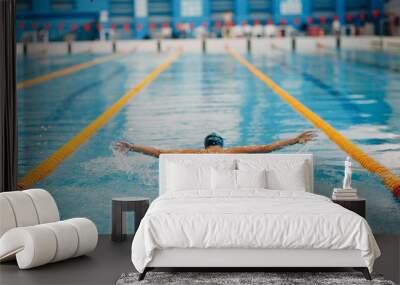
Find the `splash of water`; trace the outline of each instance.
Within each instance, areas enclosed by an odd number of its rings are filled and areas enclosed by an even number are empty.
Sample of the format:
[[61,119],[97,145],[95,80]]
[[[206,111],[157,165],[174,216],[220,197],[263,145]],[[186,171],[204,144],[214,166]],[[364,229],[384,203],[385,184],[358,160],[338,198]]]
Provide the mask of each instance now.
[[122,152],[118,150],[116,150],[111,144],[110,149],[113,155],[112,157],[113,163],[112,163],[114,167],[115,168],[128,174],[131,175],[135,173],[135,170],[133,165],[130,161],[129,156],[128,158],[127,152]]

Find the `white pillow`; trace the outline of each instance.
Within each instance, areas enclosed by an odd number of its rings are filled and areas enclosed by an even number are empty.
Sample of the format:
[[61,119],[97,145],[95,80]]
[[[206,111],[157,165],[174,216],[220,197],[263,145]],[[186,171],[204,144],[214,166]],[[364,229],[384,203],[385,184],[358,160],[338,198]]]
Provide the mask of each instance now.
[[274,190],[302,191],[306,191],[310,183],[307,179],[310,171],[309,166],[307,162],[303,160],[299,161],[293,160],[258,160],[238,160],[238,170],[259,170],[266,169],[267,177],[267,188]]
[[236,170],[226,169],[218,169],[212,168],[212,172],[211,170],[212,176],[211,180],[212,182],[212,189],[215,190],[219,190],[223,189],[226,190],[231,191],[236,189]]
[[167,187],[168,191],[182,191],[207,189],[211,189],[211,167],[189,165],[177,164],[172,162],[168,164],[168,168]]
[[267,183],[267,172],[264,168],[263,170],[238,170],[236,171],[237,179],[237,188],[267,188],[268,184]]
[[289,165],[286,165],[286,167],[281,167],[268,170],[267,173],[268,189],[278,190],[301,191],[305,192],[307,187],[306,174],[306,166],[304,162],[300,163],[297,163]]
[[211,173],[212,189],[220,191],[223,190],[231,191],[236,190],[242,188],[267,188],[267,174],[266,170],[250,170],[248,171],[244,170],[240,170],[218,169],[212,168]]

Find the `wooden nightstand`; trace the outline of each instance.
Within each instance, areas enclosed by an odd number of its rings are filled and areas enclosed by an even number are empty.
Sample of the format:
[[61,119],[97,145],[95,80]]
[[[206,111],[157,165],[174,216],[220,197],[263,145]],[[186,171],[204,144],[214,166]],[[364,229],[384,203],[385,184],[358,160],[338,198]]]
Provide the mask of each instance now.
[[338,204],[347,209],[352,211],[356,213],[364,218],[366,217],[366,199],[362,198],[355,198],[357,199],[346,200],[332,199],[333,202]]

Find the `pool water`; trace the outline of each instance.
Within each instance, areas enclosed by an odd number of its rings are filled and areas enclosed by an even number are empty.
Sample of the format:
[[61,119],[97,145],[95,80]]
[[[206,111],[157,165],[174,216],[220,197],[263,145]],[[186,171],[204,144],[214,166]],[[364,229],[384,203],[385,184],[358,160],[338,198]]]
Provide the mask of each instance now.
[[[209,55],[183,53],[177,61],[135,97],[88,141],[36,186],[47,189],[54,195],[63,218],[82,216],[92,219],[98,227],[100,233],[109,233],[111,229],[111,198],[119,196],[145,196],[155,199],[158,194],[158,162],[156,158],[133,153],[126,156],[113,152],[112,145],[121,140],[167,149],[188,148],[203,148],[203,138],[212,131],[223,135],[227,146],[266,144],[295,136],[303,131],[315,128],[296,112],[246,69],[227,54]],[[400,73],[393,69],[396,63],[400,64],[400,56],[378,52],[357,53],[350,51],[300,54],[277,51],[266,54],[246,55],[247,59],[273,79],[278,84],[385,166],[400,175]],[[142,53],[130,55],[18,91],[19,131],[19,176],[23,175],[45,159],[138,83],[153,69],[167,58],[169,54]],[[367,199],[367,219],[375,233],[400,234],[400,204],[376,177],[354,163],[353,186],[359,190],[359,195]],[[296,145],[283,149],[278,152],[309,152],[315,155],[315,192],[330,197],[333,187],[340,187],[343,179],[343,162],[347,155],[318,130],[317,140],[304,146]],[[32,78],[67,66],[93,59],[93,54],[16,60],[19,80]]]

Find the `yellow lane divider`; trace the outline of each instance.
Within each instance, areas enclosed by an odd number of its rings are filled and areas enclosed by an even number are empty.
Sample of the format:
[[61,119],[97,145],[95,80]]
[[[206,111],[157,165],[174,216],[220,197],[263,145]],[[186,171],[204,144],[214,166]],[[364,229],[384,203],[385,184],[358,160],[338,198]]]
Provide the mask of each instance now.
[[75,151],[92,136],[94,135],[96,131],[104,125],[124,106],[140,91],[171,65],[181,54],[181,49],[172,54],[169,58],[157,67],[149,74],[136,86],[122,97],[115,103],[88,125],[78,134],[71,139],[65,144],[18,181],[18,188],[22,190],[30,187],[47,176],[54,170],[70,155]]
[[249,62],[239,54],[228,47],[226,49],[229,55],[230,55],[238,61],[276,93],[293,108],[323,132],[343,150],[355,160],[359,162],[361,166],[369,171],[378,175],[389,190],[398,198],[400,198],[400,177],[396,175],[387,168],[369,156],[355,144],[341,134],[329,124],[299,101],[292,96],[273,81],[265,74]]
[[27,88],[32,86],[38,84],[45,82],[49,80],[61,77],[68,75],[90,67],[96,65],[104,63],[108,61],[122,57],[128,54],[116,54],[100,57],[90,61],[74,65],[60,70],[56,71],[31,79],[19,82],[16,86],[18,90],[19,89]]

